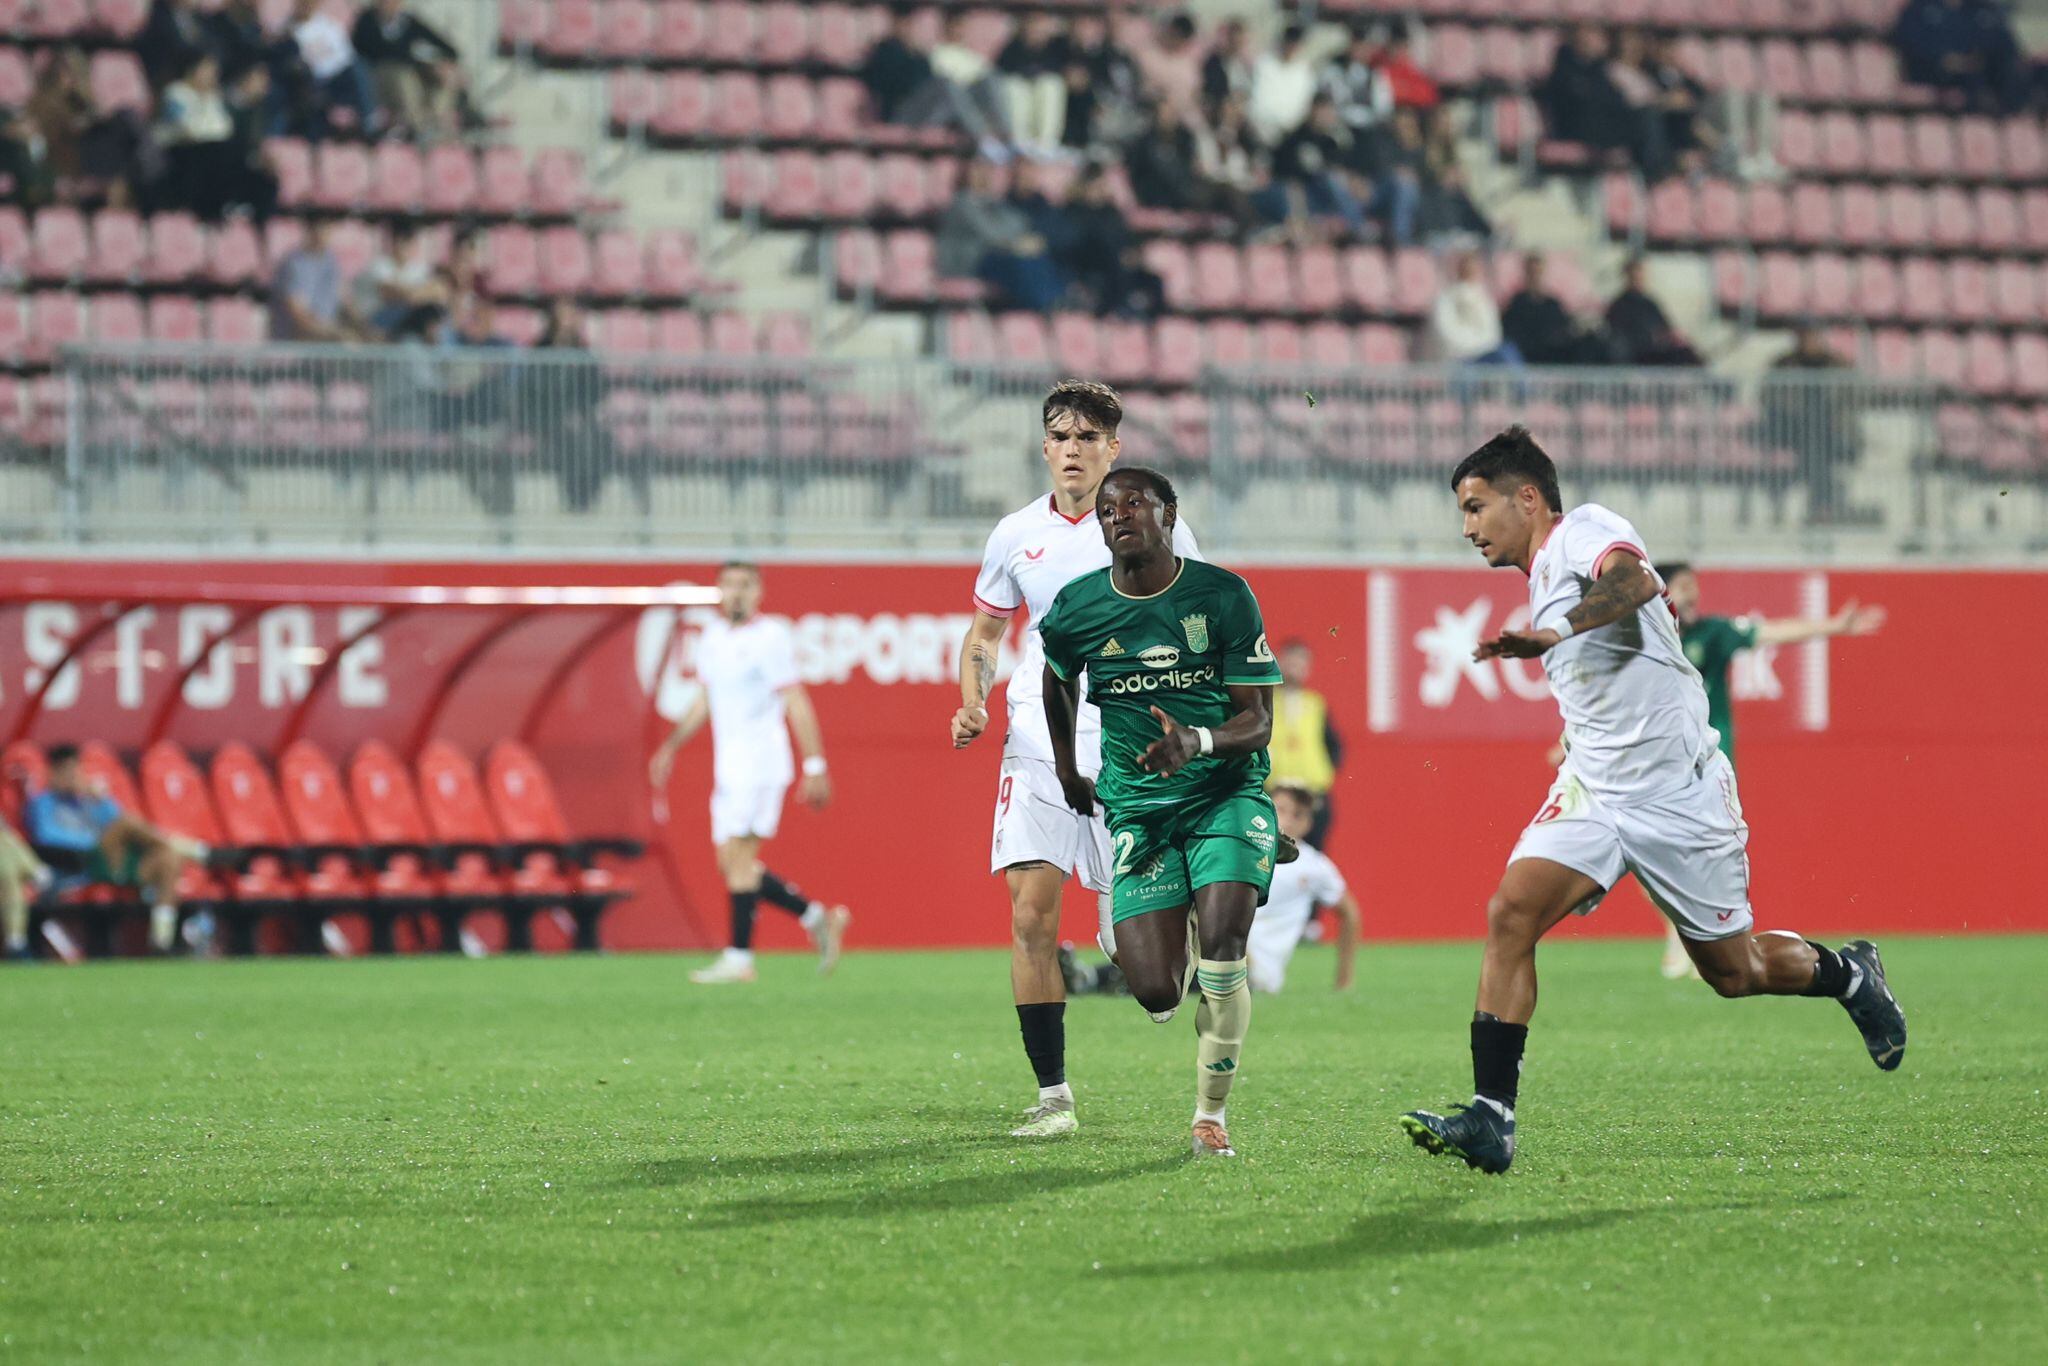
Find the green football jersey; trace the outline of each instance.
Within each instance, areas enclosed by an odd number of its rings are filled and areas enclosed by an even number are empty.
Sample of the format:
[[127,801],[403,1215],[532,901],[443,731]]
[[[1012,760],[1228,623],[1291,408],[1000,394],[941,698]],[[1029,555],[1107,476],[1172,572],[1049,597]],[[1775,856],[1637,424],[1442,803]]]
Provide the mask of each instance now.
[[1145,810],[1262,785],[1270,767],[1266,751],[1238,757],[1200,756],[1172,775],[1146,773],[1137,766],[1140,756],[1164,731],[1148,709],[1156,706],[1183,726],[1221,726],[1235,714],[1227,685],[1278,686],[1281,676],[1263,626],[1259,606],[1248,584],[1236,574],[1202,561],[1183,559],[1171,585],[1150,597],[1132,597],[1115,588],[1108,568],[1088,573],[1062,588],[1040,626],[1045,658],[1057,676],[1070,681],[1085,670],[1089,699],[1101,710],[1102,762],[1096,792],[1112,814]]
[[1709,722],[1719,733],[1721,750],[1732,762],[1734,758],[1734,737],[1729,676],[1731,661],[1738,651],[1754,647],[1757,642],[1757,627],[1749,618],[1708,617],[1700,617],[1690,626],[1682,629],[1681,637],[1684,653],[1701,675],[1709,703]]

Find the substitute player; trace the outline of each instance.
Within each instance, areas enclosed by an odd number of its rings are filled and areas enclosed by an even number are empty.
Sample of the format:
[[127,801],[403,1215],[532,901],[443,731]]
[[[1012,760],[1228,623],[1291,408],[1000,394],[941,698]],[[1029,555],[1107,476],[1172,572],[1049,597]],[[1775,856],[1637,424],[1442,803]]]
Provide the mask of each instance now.
[[1250,984],[1255,991],[1277,994],[1284,986],[1288,965],[1317,909],[1334,908],[1339,922],[1335,989],[1342,992],[1352,986],[1361,917],[1359,907],[1337,866],[1307,839],[1319,812],[1315,793],[1303,787],[1281,784],[1270,788],[1280,831],[1299,843],[1299,858],[1276,868],[1266,903],[1257,911],[1249,941]]
[[836,964],[851,917],[847,908],[813,901],[764,867],[759,857],[761,844],[776,834],[787,790],[795,774],[788,735],[793,730],[803,754],[801,797],[816,809],[830,802],[831,790],[816,714],[798,676],[792,638],[785,623],[758,615],[764,589],[757,565],[731,561],[718,574],[722,618],[709,624],[697,640],[694,666],[702,688],[650,761],[650,779],[657,790],[665,789],[676,753],[709,718],[714,739],[714,788],[711,800],[712,837],[731,906],[731,942],[715,962],[691,974],[693,982],[713,984],[755,981],[752,939],[756,906],[762,899],[797,916],[820,956],[819,973],[829,973]]
[[[1022,658],[1007,685],[1008,723],[999,777],[990,866],[1004,875],[1011,903],[1013,992],[1024,1049],[1038,1080],[1038,1100],[1011,1134],[1022,1138],[1057,1137],[1078,1127],[1074,1098],[1064,1070],[1065,988],[1057,950],[1061,889],[1070,869],[1105,899],[1110,885],[1107,830],[1100,818],[1079,816],[1067,806],[1055,772],[1041,693],[1043,657],[1039,626],[1059,591],[1079,576],[1108,566],[1111,557],[1093,513],[1098,487],[1120,452],[1121,399],[1108,385],[1068,379],[1055,386],[1044,399],[1042,454],[1052,477],[1052,492],[1003,519],[990,536],[974,592],[975,610],[960,655],[961,705],[951,719],[953,748],[970,745],[988,726],[986,703],[995,680],[1000,646],[1010,618],[1022,608],[1030,620]],[[1099,766],[1099,719],[1095,706],[1081,704],[1077,739],[1080,770],[1092,778]],[[1174,550],[1191,559],[1200,555],[1190,531],[1175,525]]]
[[[1733,767],[1735,761],[1734,726],[1729,678],[1731,664],[1737,652],[1756,647],[1795,644],[1814,639],[1870,635],[1882,628],[1886,613],[1881,606],[1864,607],[1853,601],[1825,619],[1766,619],[1701,614],[1699,574],[1686,562],[1672,562],[1656,567],[1678,621],[1684,653],[1702,677],[1708,701],[1708,720],[1719,736],[1720,748]],[[1662,971],[1667,978],[1683,977],[1694,971],[1675,926],[1669,928]]]
[[1413,1111],[1401,1121],[1419,1147],[1451,1153],[1484,1172],[1505,1172],[1514,1154],[1518,1076],[1537,993],[1537,940],[1571,912],[1589,912],[1627,871],[1679,930],[1701,975],[1723,996],[1806,995],[1841,1001],[1881,1070],[1897,1069],[1906,1049],[1906,1018],[1888,988],[1877,948],[1861,939],[1835,951],[1786,931],[1753,932],[1744,823],[1732,769],[1708,720],[1707,693],[1681,646],[1677,625],[1640,537],[1626,520],[1593,503],[1563,511],[1553,462],[1519,425],[1490,440],[1458,465],[1451,479],[1467,538],[1494,568],[1514,566],[1529,578],[1531,627],[1481,644],[1474,657],[1540,658],[1566,724],[1566,759],[1545,803],[1519,841],[1487,910],[1487,936],[1471,1035],[1475,1098],[1448,1116]]
[[[1225,1108],[1252,1012],[1246,955],[1254,914],[1271,882],[1278,839],[1273,803],[1265,792],[1273,690],[1281,680],[1256,600],[1244,580],[1226,570],[1175,554],[1171,537],[1179,514],[1173,485],[1154,470],[1113,470],[1097,491],[1097,517],[1113,562],[1061,590],[1041,626],[1047,723],[1062,791],[1071,809],[1092,819],[1100,797],[1110,833],[1117,960],[1132,993],[1157,1022],[1169,1020],[1186,994],[1190,973],[1199,984],[1197,1085],[1191,1148],[1197,1157],[1235,1157],[1226,1129]],[[1080,769],[1076,724],[1082,675],[1102,714],[1100,787]]]

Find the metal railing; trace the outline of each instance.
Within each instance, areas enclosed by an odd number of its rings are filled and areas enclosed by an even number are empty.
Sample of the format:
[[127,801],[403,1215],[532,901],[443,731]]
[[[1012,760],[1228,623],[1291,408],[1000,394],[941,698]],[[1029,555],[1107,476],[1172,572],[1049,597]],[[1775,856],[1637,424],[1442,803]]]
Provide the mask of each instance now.
[[[1046,487],[1037,444],[1044,371],[955,367],[938,361],[739,361],[596,358],[578,352],[279,346],[243,349],[137,346],[74,350],[60,362],[61,442],[0,448],[0,524],[17,550],[685,553],[714,550],[951,555],[978,550],[990,524]],[[1740,383],[1693,371],[1530,371],[1420,368],[1368,373],[1213,371],[1185,390],[1129,393],[1122,456],[1170,471],[1207,545],[1228,556],[1457,558],[1462,549],[1445,479],[1455,460],[1509,422],[1525,422],[1559,461],[1568,499],[1604,501],[1634,520],[1660,553],[1884,562],[1908,556],[2012,561],[2048,552],[2048,471],[2031,413],[1835,372],[1792,372]]]

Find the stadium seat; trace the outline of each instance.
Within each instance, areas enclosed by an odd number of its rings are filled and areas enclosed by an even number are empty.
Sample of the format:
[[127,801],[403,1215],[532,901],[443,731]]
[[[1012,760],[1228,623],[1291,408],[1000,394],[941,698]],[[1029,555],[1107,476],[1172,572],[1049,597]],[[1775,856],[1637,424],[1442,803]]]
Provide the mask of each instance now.
[[87,306],[87,335],[91,341],[109,344],[134,344],[147,339],[144,308],[140,298],[130,294],[101,294],[88,297]]
[[456,858],[474,858],[499,871],[505,888],[499,904],[507,925],[506,947],[517,952],[532,948],[532,916],[545,905],[569,909],[580,895],[560,866],[566,846],[524,844],[508,840],[493,818],[473,763],[446,741],[434,740],[423,746],[416,767],[420,804],[429,828],[445,847],[458,851]]
[[290,826],[273,776],[247,745],[230,741],[217,751],[209,767],[210,787],[222,829],[230,843],[241,850],[260,848],[277,851],[277,857],[289,869],[303,910],[311,917],[303,922],[315,930],[326,916],[344,910],[370,911],[369,891],[358,874],[356,862],[363,854],[359,847],[307,846]]
[[312,203],[317,207],[340,212],[358,208],[367,203],[374,175],[368,150],[360,144],[329,141],[320,144],[315,153]]
[[510,740],[500,740],[486,753],[482,784],[498,828],[516,851],[525,851],[530,857],[551,862],[557,875],[567,882],[574,899],[569,908],[576,921],[575,948],[598,949],[598,916],[608,904],[632,893],[631,883],[598,863],[603,857],[636,858],[644,854],[643,842],[620,836],[576,837],[568,828],[545,770],[528,748]]
[[141,280],[153,286],[183,285],[201,279],[208,270],[209,244],[206,231],[191,215],[180,213],[165,213],[154,216],[147,225],[145,255],[141,268]]
[[75,281],[85,274],[91,254],[87,221],[78,210],[64,206],[49,206],[36,213],[31,231],[27,275],[39,281]]
[[203,316],[198,302],[190,297],[164,294],[151,298],[148,303],[146,327],[149,338],[154,341],[198,345],[204,338]]
[[150,246],[147,228],[143,220],[135,214],[124,210],[104,209],[94,215],[91,221],[91,242],[86,277],[95,284],[135,284],[141,281]]
[[579,296],[588,289],[592,281],[593,265],[589,242],[580,228],[566,224],[542,229],[535,244],[538,253],[537,292],[543,296]]

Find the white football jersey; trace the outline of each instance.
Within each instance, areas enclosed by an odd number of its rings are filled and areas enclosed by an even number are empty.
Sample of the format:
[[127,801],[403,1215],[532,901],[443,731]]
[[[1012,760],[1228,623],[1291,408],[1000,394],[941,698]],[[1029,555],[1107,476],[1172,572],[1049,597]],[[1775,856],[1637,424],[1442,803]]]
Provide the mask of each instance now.
[[1338,903],[1347,892],[1343,875],[1324,853],[1302,842],[1296,861],[1275,866],[1266,904],[1257,909],[1250,939],[1250,951],[1254,957],[1275,959],[1282,964],[1298,944],[1316,908]]
[[[1698,763],[1718,746],[1718,733],[1710,726],[1704,683],[1683,652],[1675,614],[1661,595],[1615,623],[1571,636],[1541,656],[1545,671],[1565,722],[1566,768],[1597,796],[1624,799],[1655,798],[1691,783]],[[1627,520],[1597,504],[1582,504],[1563,514],[1533,559],[1529,578],[1531,630],[1557,627],[1591,587],[1610,554],[1623,549],[1651,564],[1641,537]]]
[[[1029,625],[1023,655],[1006,685],[1008,719],[1004,754],[1050,762],[1054,761],[1043,711],[1042,676],[1044,661],[1039,624],[1062,588],[1082,575],[1109,566],[1112,560],[1093,509],[1072,520],[1059,511],[1050,493],[1001,520],[989,538],[974,592],[975,607],[992,616],[1008,618],[1021,609],[1028,613]],[[1092,775],[1099,771],[1100,712],[1084,698],[1077,717],[1076,758],[1082,772]],[[1173,535],[1175,553],[1186,558],[1202,558],[1186,521],[1177,521]]]
[[795,776],[781,690],[799,682],[792,634],[785,620],[757,616],[735,627],[721,617],[705,626],[694,647],[694,671],[707,694],[714,741],[715,784],[720,788],[787,786]]

